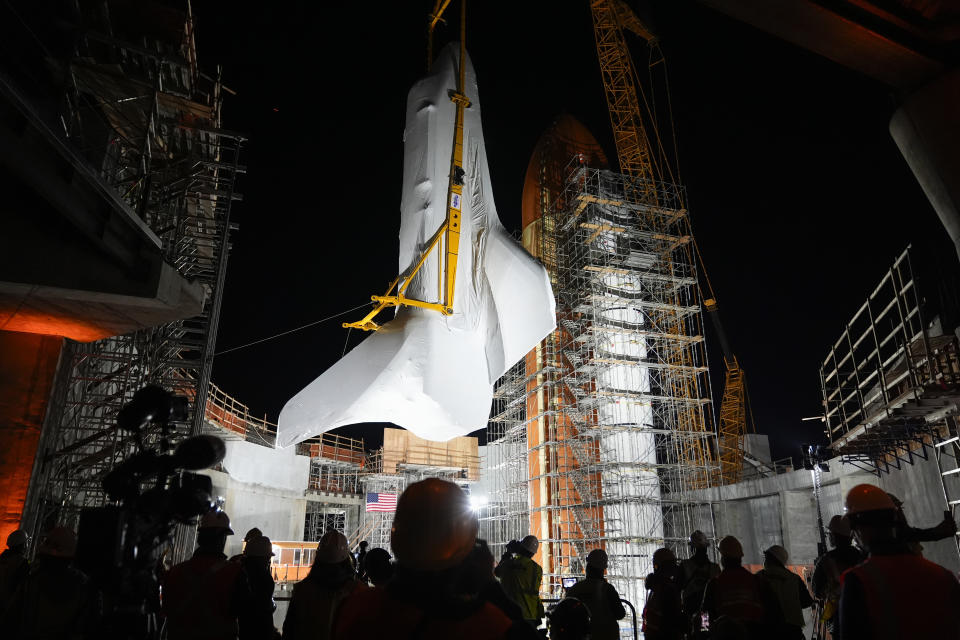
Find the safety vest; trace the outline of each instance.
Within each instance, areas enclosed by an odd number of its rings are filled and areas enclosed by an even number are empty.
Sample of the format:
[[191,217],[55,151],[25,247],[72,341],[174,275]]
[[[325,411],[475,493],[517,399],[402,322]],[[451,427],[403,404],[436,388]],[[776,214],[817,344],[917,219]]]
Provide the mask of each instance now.
[[759,579],[743,567],[725,568],[713,582],[712,591],[715,609],[718,616],[725,615],[737,620],[745,622],[761,622],[765,616],[761,596]]
[[863,563],[845,572],[841,578],[842,583],[851,573],[857,577],[863,590],[867,612],[872,628],[872,637],[878,640],[908,638],[931,640],[960,638],[960,585],[952,574],[941,566],[913,554],[871,556]]
[[356,592],[342,604],[335,625],[334,637],[338,639],[363,640],[380,640],[384,638],[409,638],[414,637],[424,640],[498,640],[506,637],[506,633],[514,623],[499,609],[487,602],[479,603],[476,609],[463,616],[451,616],[428,613],[414,603],[401,600],[393,596],[389,589],[379,588]]
[[195,555],[191,559],[173,567],[167,575],[163,587],[163,611],[167,619],[167,635],[170,640],[236,640],[238,633],[237,612],[232,610],[232,600],[235,596],[241,570],[240,564],[210,555]]

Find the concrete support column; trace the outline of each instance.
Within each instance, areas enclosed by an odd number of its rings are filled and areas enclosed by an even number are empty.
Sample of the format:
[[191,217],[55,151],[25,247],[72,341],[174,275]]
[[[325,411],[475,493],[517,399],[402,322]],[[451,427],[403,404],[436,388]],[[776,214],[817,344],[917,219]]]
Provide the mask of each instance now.
[[960,253],[960,68],[941,76],[910,95],[894,115],[889,126],[891,134]]
[[63,339],[58,337],[15,332],[0,331],[0,545],[11,531],[19,528],[24,509],[46,411],[59,361]]

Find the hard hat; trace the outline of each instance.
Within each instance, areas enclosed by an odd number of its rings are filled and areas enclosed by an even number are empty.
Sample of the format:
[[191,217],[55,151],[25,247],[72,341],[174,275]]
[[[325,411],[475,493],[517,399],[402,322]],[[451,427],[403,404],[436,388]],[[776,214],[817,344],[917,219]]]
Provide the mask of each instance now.
[[847,537],[851,537],[851,532],[849,520],[846,516],[834,515],[829,522],[828,526],[828,530],[836,535]]
[[228,516],[223,510],[212,510],[203,515],[199,524],[199,529],[225,529],[228,535],[232,535],[235,533],[230,526],[230,521]]
[[575,597],[567,597],[562,600],[547,613],[548,623],[551,639],[562,640],[579,640],[586,637],[590,631],[591,614],[585,603]]
[[244,549],[244,554],[249,557],[270,557],[275,555],[272,550],[272,542],[268,537],[260,536],[261,537],[254,538],[248,541]]
[[359,543],[359,547],[362,549],[364,549],[369,545],[368,541],[364,540]]
[[894,494],[887,492],[887,494],[890,498],[894,504],[897,509],[902,508],[904,502],[900,499]]
[[262,531],[258,528],[254,527],[247,532],[243,538],[244,542],[249,542],[255,539],[263,536]]
[[338,531],[331,529],[324,533],[319,542],[316,554],[316,562],[324,564],[336,564],[342,562],[351,558],[348,542],[344,535]]
[[410,485],[399,498],[391,531],[391,545],[399,565],[424,571],[440,571],[455,566],[465,559],[474,547],[478,530],[478,521],[467,496],[456,484],[435,478],[429,478]]
[[786,549],[779,545],[773,545],[763,552],[775,558],[783,565],[786,566],[789,557]]
[[742,546],[738,539],[733,536],[726,536],[719,541],[718,548],[721,556],[731,558],[742,558],[744,554]]
[[587,556],[586,561],[586,565],[592,567],[604,570],[608,568],[608,554],[602,549],[593,549]]
[[856,515],[867,512],[887,510],[896,511],[896,505],[888,494],[881,489],[873,485],[867,484],[859,484],[852,488],[848,493],[845,500],[845,510],[848,515]]
[[56,527],[48,531],[43,542],[36,552],[40,555],[44,555],[63,558],[73,558],[76,552],[77,540],[75,533],[71,529],[64,527]]
[[533,535],[527,535],[521,540],[520,545],[525,549],[532,555],[536,554],[539,546],[539,541],[537,537]]
[[6,540],[7,547],[13,548],[25,545],[29,542],[29,535],[24,531],[19,529],[10,533]]
[[709,542],[707,537],[701,530],[696,530],[691,534],[690,539],[690,544],[696,547],[705,548],[709,546]]
[[669,565],[676,562],[676,558],[673,552],[667,548],[660,548],[653,553],[652,562],[655,567]]

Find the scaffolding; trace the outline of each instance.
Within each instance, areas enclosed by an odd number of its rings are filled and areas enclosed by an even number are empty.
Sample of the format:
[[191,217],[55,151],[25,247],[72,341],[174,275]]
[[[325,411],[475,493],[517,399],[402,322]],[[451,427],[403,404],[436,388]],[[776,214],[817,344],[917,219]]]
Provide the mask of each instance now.
[[170,438],[203,432],[206,404],[229,248],[231,204],[241,198],[234,190],[244,136],[221,128],[222,99],[227,91],[218,78],[204,75],[198,67],[192,14],[187,3],[183,12],[160,5],[144,4],[131,11],[129,4],[92,0],[71,3],[66,19],[75,38],[68,57],[56,62],[64,75],[66,89],[58,116],[71,143],[104,182],[160,241],[165,260],[187,279],[204,287],[205,299],[201,313],[196,317],[91,343],[67,343],[51,404],[23,521],[37,533],[57,523],[75,526],[80,508],[104,505],[101,480],[114,465],[139,447],[157,445],[161,435],[155,426],[134,434],[116,429],[116,414],[140,387],[153,383],[189,399],[189,418],[170,425]]
[[[680,551],[695,528],[713,536],[714,503],[708,498],[718,472],[715,437],[710,414],[710,389],[694,260],[690,253],[691,231],[678,186],[587,167],[579,155],[564,171],[568,177],[544,210],[536,253],[552,273],[559,328],[525,358],[522,383],[501,380],[503,406],[524,407],[490,426],[488,449],[497,445],[517,457],[500,463],[508,469],[525,462],[528,469],[529,530],[541,539],[544,579],[543,593],[558,595],[563,577],[583,575],[585,555],[593,548],[605,548],[610,558],[608,578],[623,596],[640,607],[645,598],[644,579],[652,569],[651,555],[661,545]],[[509,448],[505,435],[525,431],[526,451]],[[502,532],[506,539],[521,535],[514,515]]]
[[833,453],[841,457],[841,461],[878,475],[928,457],[935,444],[948,437],[947,419],[960,402],[960,361],[957,336],[932,330],[923,314],[923,300],[913,268],[911,250],[909,246],[895,261],[868,298],[850,320],[822,363],[820,370],[826,428]]

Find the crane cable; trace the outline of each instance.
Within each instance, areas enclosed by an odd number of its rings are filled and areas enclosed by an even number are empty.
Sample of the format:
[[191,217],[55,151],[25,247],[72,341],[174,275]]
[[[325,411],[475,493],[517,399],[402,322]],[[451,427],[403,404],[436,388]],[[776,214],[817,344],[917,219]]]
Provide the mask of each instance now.
[[288,330],[244,344],[221,351],[215,353],[214,356],[219,356],[275,339],[328,321],[353,312],[369,305],[369,301],[352,308],[329,316],[316,321]]

